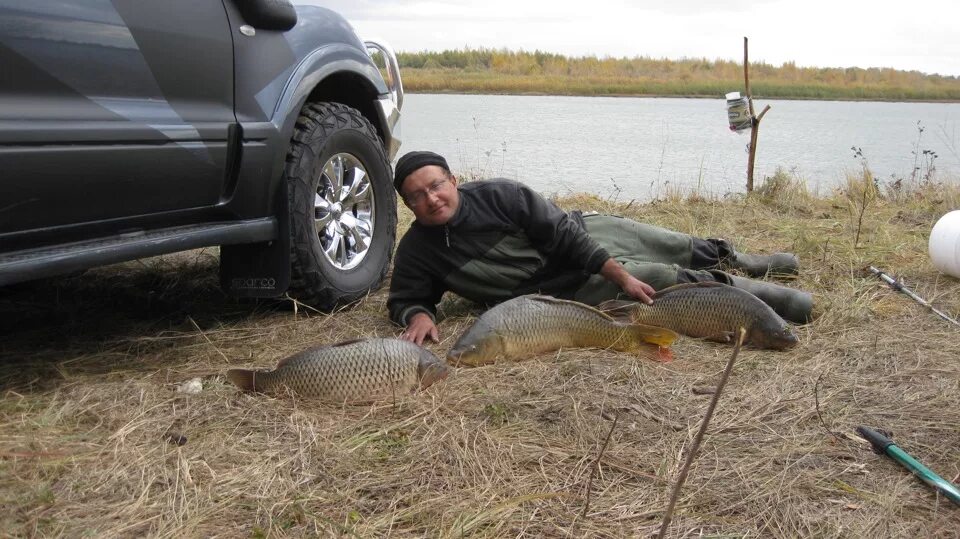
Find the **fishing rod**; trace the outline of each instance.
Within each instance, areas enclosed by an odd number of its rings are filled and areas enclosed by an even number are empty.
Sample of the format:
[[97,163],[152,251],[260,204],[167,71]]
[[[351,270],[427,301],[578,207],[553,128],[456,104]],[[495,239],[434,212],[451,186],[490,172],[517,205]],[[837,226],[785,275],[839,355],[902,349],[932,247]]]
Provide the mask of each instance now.
[[875,452],[886,455],[915,474],[925,483],[947,497],[955,504],[960,506],[960,489],[947,480],[942,478],[901,449],[885,434],[864,426],[860,426],[855,429],[859,435],[871,443]]
[[904,293],[918,303],[926,307],[942,318],[960,327],[960,322],[934,307],[929,303],[907,288],[901,281],[897,280],[875,267],[871,265],[868,270],[883,280],[894,290]]

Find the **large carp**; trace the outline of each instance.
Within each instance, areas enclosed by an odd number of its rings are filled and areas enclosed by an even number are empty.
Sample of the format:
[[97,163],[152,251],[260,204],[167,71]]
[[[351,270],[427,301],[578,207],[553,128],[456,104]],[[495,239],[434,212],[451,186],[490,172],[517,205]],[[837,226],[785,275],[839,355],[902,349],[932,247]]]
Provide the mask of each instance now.
[[464,332],[447,355],[447,360],[456,365],[476,366],[494,362],[499,359],[521,359],[545,352],[568,347],[593,347],[645,354],[662,359],[669,356],[657,347],[667,347],[679,336],[669,329],[620,322],[590,306],[581,303],[539,295],[525,295],[506,301],[484,312],[474,324]]
[[310,348],[280,361],[273,371],[261,371],[233,369],[226,372],[227,378],[244,390],[271,393],[282,392],[287,389],[300,396],[333,402],[366,402],[397,396],[426,388],[447,376],[448,366],[429,351],[413,343],[397,339],[369,338]]
[[614,300],[601,303],[597,308],[620,319],[667,328],[688,336],[728,342],[733,341],[741,326],[747,331],[745,341],[759,348],[784,349],[797,345],[798,340],[790,326],[765,303],[749,292],[717,282],[680,284],[657,291],[652,305],[631,301]]

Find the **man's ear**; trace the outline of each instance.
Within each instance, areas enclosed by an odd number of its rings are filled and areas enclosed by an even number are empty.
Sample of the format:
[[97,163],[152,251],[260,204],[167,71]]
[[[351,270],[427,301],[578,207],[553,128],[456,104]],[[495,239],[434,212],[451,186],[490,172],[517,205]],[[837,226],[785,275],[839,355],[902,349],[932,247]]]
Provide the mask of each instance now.
[[458,183],[457,177],[451,172],[452,173],[448,173],[448,177],[454,187],[456,187]]

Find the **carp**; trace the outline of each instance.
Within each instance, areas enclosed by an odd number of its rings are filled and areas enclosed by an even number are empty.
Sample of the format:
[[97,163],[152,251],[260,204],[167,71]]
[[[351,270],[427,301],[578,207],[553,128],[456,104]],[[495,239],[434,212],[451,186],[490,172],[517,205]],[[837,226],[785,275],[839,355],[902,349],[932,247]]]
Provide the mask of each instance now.
[[340,403],[370,402],[423,389],[447,377],[449,369],[446,364],[429,351],[411,342],[389,338],[369,338],[313,347],[281,360],[273,371],[233,369],[227,371],[226,377],[243,390],[270,393],[277,393],[288,389],[299,396]]
[[790,326],[771,307],[749,292],[725,284],[713,282],[679,284],[657,291],[652,305],[632,301],[612,300],[601,303],[598,308],[618,319],[668,328],[688,336],[732,343],[741,326],[746,330],[745,341],[757,347],[781,350],[795,346],[799,341]]
[[511,299],[484,312],[473,325],[464,332],[447,355],[447,360],[455,365],[477,366],[492,363],[499,359],[517,360],[566,347],[587,347],[608,348],[619,351],[643,353],[664,361],[670,357],[666,348],[679,336],[669,329],[638,324],[620,322],[590,306],[577,302],[540,295],[527,295]]

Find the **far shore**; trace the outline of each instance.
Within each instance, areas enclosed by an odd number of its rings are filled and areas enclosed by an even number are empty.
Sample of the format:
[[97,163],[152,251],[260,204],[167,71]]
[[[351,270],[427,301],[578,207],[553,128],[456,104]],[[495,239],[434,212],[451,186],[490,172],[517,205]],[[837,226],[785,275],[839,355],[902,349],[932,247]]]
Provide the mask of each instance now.
[[[551,53],[478,49],[434,52],[400,53],[398,57],[405,86],[412,92],[530,95],[631,96],[654,97],[721,97],[732,91],[747,92],[743,64],[722,60],[692,59],[671,60],[645,57],[622,58],[567,57]],[[883,68],[833,68],[801,67],[789,62],[779,66],[751,62],[749,72],[749,92],[757,99],[779,99],[914,102],[960,102],[960,77]]]
[[[405,81],[405,94],[424,95],[496,95],[526,97],[543,96],[570,97],[599,97],[622,98],[665,98],[688,99],[724,99],[724,95],[682,94],[648,94],[614,93],[591,94],[587,93],[557,93],[533,91],[518,92],[505,90],[501,91],[494,90],[486,91],[452,90],[421,90],[415,87],[410,88]],[[782,101],[828,101],[851,102],[924,103],[960,103],[960,99],[909,99],[877,98],[867,97],[861,98],[839,97],[813,97],[753,95],[752,98],[756,101],[762,100],[769,101],[773,100]]]

